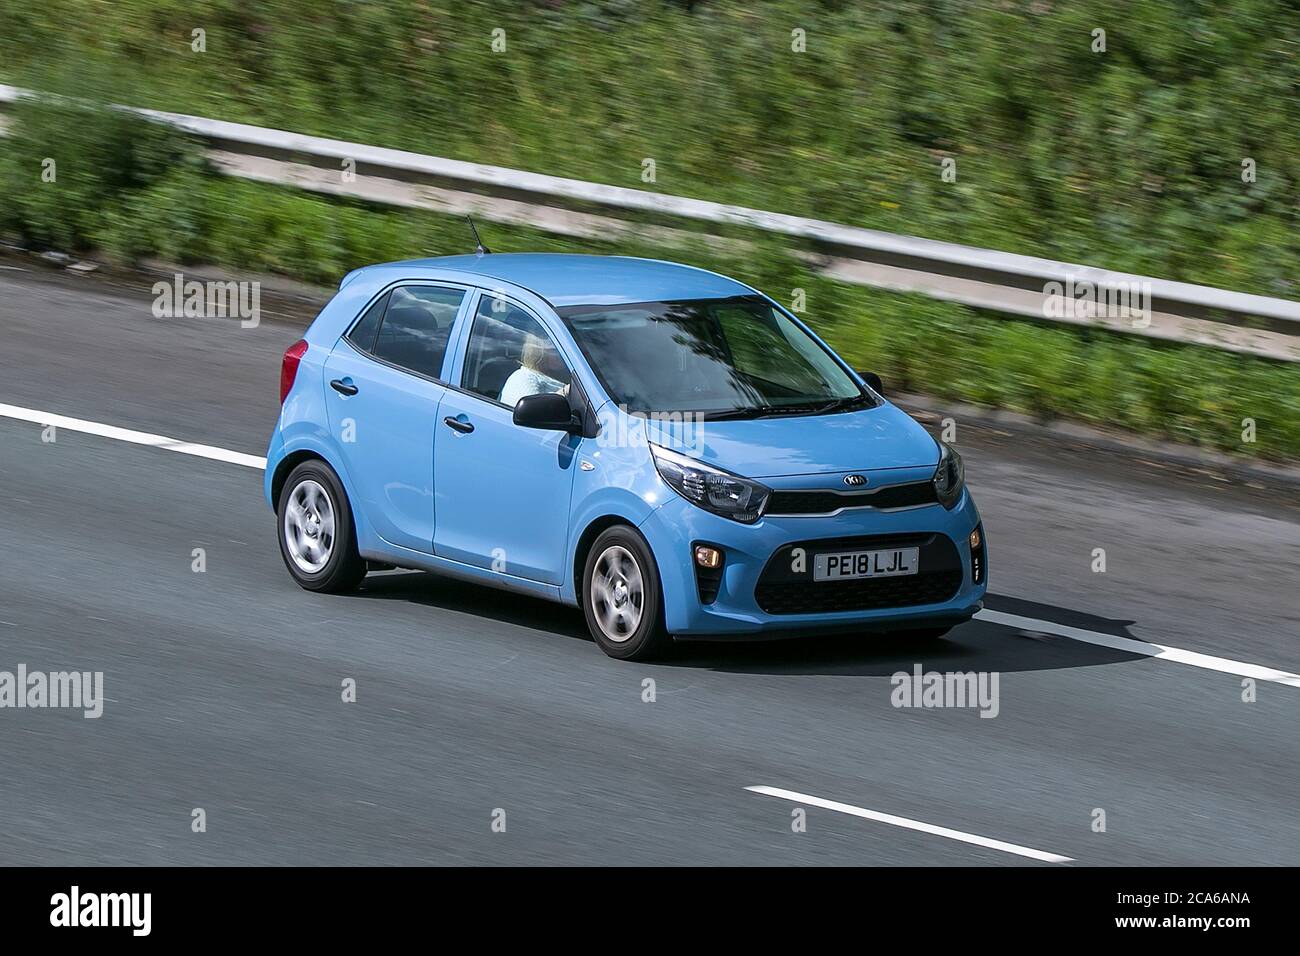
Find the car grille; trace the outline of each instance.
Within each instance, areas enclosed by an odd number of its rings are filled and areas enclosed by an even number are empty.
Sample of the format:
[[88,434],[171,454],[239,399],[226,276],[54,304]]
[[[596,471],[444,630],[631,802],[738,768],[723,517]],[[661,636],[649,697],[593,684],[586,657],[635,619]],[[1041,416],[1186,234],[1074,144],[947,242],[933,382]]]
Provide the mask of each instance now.
[[768,614],[794,614],[865,610],[943,603],[955,595],[962,581],[962,573],[959,569],[928,573],[922,572],[912,576],[805,584],[773,583],[760,584],[755,594],[760,607]]
[[932,481],[926,480],[883,487],[873,491],[850,493],[843,493],[827,490],[774,490],[770,497],[764,514],[772,516],[829,514],[844,508],[861,508],[888,509],[910,507],[936,503],[937,499]]
[[[964,571],[956,547],[947,536],[940,534],[911,534],[829,539],[793,543],[780,548],[767,563],[755,589],[756,604],[765,612],[774,615],[869,610],[943,603],[954,598],[963,581]],[[835,581],[816,582],[811,578],[815,554],[830,551],[870,550],[896,547],[919,547],[919,571],[916,575]],[[792,571],[792,551],[801,547],[806,555],[806,571]]]

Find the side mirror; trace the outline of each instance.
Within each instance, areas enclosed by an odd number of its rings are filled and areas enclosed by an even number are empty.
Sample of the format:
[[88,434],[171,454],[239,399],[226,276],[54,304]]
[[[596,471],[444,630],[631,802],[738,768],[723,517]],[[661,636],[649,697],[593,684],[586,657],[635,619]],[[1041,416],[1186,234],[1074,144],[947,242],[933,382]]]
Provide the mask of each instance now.
[[882,381],[879,375],[873,372],[859,370],[857,373],[876,393],[883,396],[885,394]]
[[513,423],[522,427],[550,430],[570,431],[574,426],[574,418],[568,397],[557,393],[540,393],[521,397],[513,410]]

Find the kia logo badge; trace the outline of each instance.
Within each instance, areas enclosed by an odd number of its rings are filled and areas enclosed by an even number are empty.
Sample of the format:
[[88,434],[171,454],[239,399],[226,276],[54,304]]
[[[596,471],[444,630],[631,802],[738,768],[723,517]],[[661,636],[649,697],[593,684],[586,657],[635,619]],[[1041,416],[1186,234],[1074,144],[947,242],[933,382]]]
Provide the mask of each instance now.
[[848,474],[843,479],[844,483],[849,486],[856,487],[865,486],[868,481],[866,477],[860,474]]

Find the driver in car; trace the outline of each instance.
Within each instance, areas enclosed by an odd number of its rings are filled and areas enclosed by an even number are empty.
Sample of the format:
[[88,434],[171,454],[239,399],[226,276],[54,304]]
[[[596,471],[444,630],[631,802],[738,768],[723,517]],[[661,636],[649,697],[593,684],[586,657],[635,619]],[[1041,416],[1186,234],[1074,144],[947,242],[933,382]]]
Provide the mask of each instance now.
[[521,398],[532,394],[564,392],[568,387],[569,371],[553,346],[542,337],[532,333],[527,333],[520,360],[520,368],[511,374],[504,384],[499,399],[502,404],[513,408]]

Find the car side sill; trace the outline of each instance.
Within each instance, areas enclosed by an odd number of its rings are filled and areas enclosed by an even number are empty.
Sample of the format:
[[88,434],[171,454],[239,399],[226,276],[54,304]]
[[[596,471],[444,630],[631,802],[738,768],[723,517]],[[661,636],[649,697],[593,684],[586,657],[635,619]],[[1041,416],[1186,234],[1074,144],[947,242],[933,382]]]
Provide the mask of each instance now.
[[394,565],[399,568],[425,571],[504,590],[531,595],[559,603],[564,603],[559,586],[534,581],[432,555],[394,547],[394,551],[363,551],[361,556],[368,560]]

